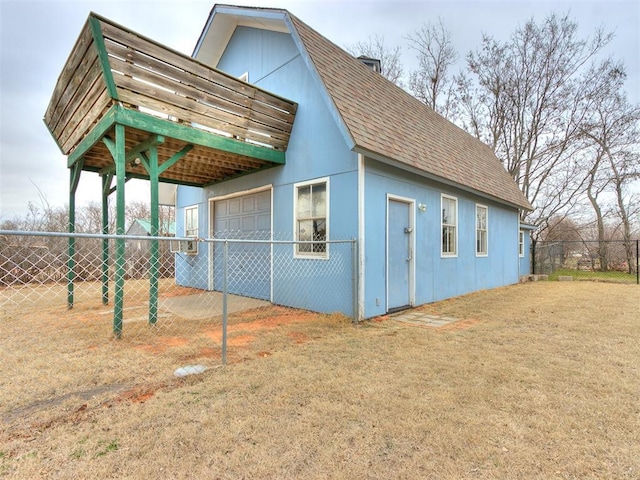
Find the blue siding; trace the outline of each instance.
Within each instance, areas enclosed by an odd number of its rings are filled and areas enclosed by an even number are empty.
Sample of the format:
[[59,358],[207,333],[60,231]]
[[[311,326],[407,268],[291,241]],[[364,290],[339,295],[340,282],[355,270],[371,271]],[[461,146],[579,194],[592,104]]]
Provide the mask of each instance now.
[[[216,68],[238,77],[247,71],[251,83],[298,103],[298,108],[286,156],[286,164],[216,184],[204,189],[178,188],[178,217],[183,223],[183,208],[198,202],[201,206],[200,228],[202,236],[208,235],[209,209],[208,199],[272,185],[273,208],[272,215],[274,239],[293,238],[293,203],[295,183],[330,176],[330,239],[349,239],[357,237],[357,155],[350,151],[327,105],[327,99],[308,69],[289,34],[267,31],[246,27],[237,27]],[[345,294],[345,288],[351,288],[351,272],[331,268],[332,263],[342,262],[339,256],[346,252],[346,246],[331,251],[330,260],[293,259],[293,246],[287,245],[285,250],[278,246],[274,254],[273,277],[273,299],[275,303],[326,312],[340,311],[352,315],[352,303]],[[200,271],[206,270],[200,262],[208,261],[206,253],[177,264],[180,281],[196,281],[201,279],[188,277],[183,271],[190,261],[198,262]],[[298,277],[291,278],[290,271],[298,271]],[[191,286],[208,287],[199,281]]]
[[531,234],[532,228],[528,226],[521,226],[520,228],[524,233],[524,256],[519,258],[520,275],[527,275],[531,274]]
[[[528,269],[528,233],[525,260],[518,257],[518,210],[372,160],[365,161],[365,283],[364,316],[368,318],[387,313],[386,226],[387,194],[414,199],[416,205],[426,204],[425,213],[416,208],[414,253],[415,263],[414,304],[419,305],[483,289],[517,283],[519,274]],[[286,157],[286,164],[223,182],[204,189],[178,187],[177,235],[184,234],[183,211],[186,206],[199,204],[200,236],[209,236],[209,199],[271,185],[273,234],[276,239],[293,238],[294,183],[326,177],[330,179],[330,205],[329,230],[331,239],[350,239],[358,236],[357,179],[357,155],[352,152],[336,121],[327,96],[318,80],[309,70],[290,35],[245,27],[237,27],[216,67],[237,77],[248,71],[250,82],[298,103],[298,109]],[[350,249],[345,246],[330,249],[330,260],[295,259],[292,245],[274,247],[272,297],[274,303],[324,312],[339,311],[352,314],[351,269],[334,267],[338,262],[345,267],[350,265]],[[458,198],[458,252],[455,258],[442,258],[441,252],[440,196],[444,193]],[[194,257],[179,256],[177,263],[178,283],[208,289],[206,275],[208,263],[207,252],[203,251]],[[475,251],[475,203],[488,206],[488,257],[477,257]]]
[[[204,190],[200,188],[183,186],[179,186],[176,199],[177,203],[176,207],[176,237],[185,237],[184,212],[185,207],[198,206],[198,237],[207,237],[207,203]],[[202,265],[206,265],[208,254],[207,248],[201,243],[197,255],[187,255],[183,253],[175,253],[176,269],[176,282],[178,285],[206,289],[208,284],[207,274],[206,269],[202,269]]]
[[[426,212],[416,211],[414,256],[415,260],[415,304],[419,305],[475,291],[518,282],[518,252],[517,248],[518,214],[516,210],[457,189],[410,174],[367,158],[365,180],[365,266],[365,318],[386,313],[386,264],[385,253],[387,193],[415,200],[416,204],[426,204]],[[442,193],[458,198],[458,252],[456,257],[441,257],[441,226],[440,219],[441,197]],[[488,207],[488,257],[477,257],[475,249],[475,208],[477,202]]]

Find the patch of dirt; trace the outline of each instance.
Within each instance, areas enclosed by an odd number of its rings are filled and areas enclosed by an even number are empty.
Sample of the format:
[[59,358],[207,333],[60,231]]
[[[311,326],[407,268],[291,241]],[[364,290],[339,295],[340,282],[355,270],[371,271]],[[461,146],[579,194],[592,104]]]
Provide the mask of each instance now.
[[242,346],[246,346],[250,344],[255,340],[255,336],[251,335],[242,335],[238,336],[230,337],[227,340],[227,345],[230,346],[237,347]]
[[139,350],[154,354],[164,353],[168,349],[172,348],[183,347],[188,344],[189,340],[183,337],[157,337],[157,343],[152,345],[150,344],[138,345],[134,347]]
[[167,387],[167,383],[162,382],[162,383],[149,384],[136,386],[120,393],[114,400],[116,402],[120,402],[143,403],[155,395],[155,394],[159,389]]
[[20,418],[24,418],[34,414],[37,412],[52,409],[70,400],[76,400],[87,401],[100,396],[116,392],[124,388],[124,384],[108,384],[86,390],[70,392],[59,396],[36,402],[10,411],[2,415],[2,421],[9,424]]
[[311,339],[308,335],[303,332],[291,331],[293,332],[287,332],[287,336],[293,340],[295,344],[302,344],[307,342]]

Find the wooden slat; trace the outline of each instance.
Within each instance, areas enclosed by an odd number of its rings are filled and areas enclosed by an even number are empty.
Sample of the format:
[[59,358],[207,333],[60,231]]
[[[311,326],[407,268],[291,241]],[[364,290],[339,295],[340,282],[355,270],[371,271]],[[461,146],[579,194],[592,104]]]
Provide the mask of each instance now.
[[[263,168],[269,162],[259,162],[252,158],[229,154],[220,151],[212,150],[201,147],[196,147],[186,157],[170,168],[159,177],[163,180],[172,179],[195,184],[204,185],[259,168]],[[90,152],[85,155],[85,166],[96,171],[111,165],[110,155],[104,144],[98,143]],[[161,165],[174,153],[183,147],[183,142],[170,141],[161,145],[158,150]],[[127,148],[130,148],[144,138],[147,133],[128,128],[127,133]],[[141,167],[133,168],[127,166],[127,171],[143,178],[147,174]]]
[[[104,37],[131,47],[157,59],[231,89],[240,93],[252,91],[250,96],[255,98],[257,93],[261,90],[222,72],[213,69],[189,57],[174,51],[163,46],[101,20],[102,30]],[[283,111],[290,112],[295,109],[294,103],[272,94],[267,93],[261,101]]]
[[110,132],[114,132],[117,107],[112,105],[107,111],[91,128],[81,141],[74,146],[67,158],[67,166],[70,167],[74,166],[78,161],[83,161],[83,157],[106,135]]
[[232,158],[226,158],[215,153],[207,156],[198,155],[191,157],[189,161],[195,164],[201,165],[203,169],[206,169],[207,165],[213,165],[231,169],[246,170],[251,170],[264,167],[265,162],[254,162],[251,158],[240,156],[236,156]]
[[[132,64],[113,57],[111,61],[112,68],[123,73],[127,77],[133,77],[133,80],[141,79],[172,91],[179,95],[194,99],[199,102],[206,104],[208,108],[219,109],[226,113],[231,113],[240,119],[247,118],[251,121],[251,128],[258,130],[273,131],[288,137],[292,128],[292,124],[256,111],[253,106],[260,103],[252,103],[245,97],[245,104],[240,104],[222,96],[226,92],[221,90],[215,95],[205,90],[188,85],[188,81],[193,78],[186,77],[178,81],[167,76],[163,72],[151,71],[136,64]],[[122,76],[116,76],[116,82],[121,86]],[[227,90],[228,95],[233,97],[233,92]]]
[[[286,147],[289,137],[278,131],[266,132],[271,137],[265,137],[260,134],[248,130],[253,127],[247,118],[243,119],[248,124],[244,128],[230,122],[238,120],[226,112],[209,108],[207,105],[200,104],[192,100],[170,94],[161,90],[156,90],[151,86],[143,93],[137,93],[131,90],[120,90],[119,95],[123,101],[135,105],[144,106],[158,112],[177,118],[183,123],[194,123],[218,130],[234,136],[259,142],[270,145],[278,149],[282,150]],[[135,81],[125,80],[124,83],[131,84],[131,88],[137,88],[141,85],[135,85]],[[181,105],[176,105],[175,99]]]
[[[237,162],[251,169],[260,168],[264,165],[264,161],[259,160],[252,157],[234,154],[221,150],[212,150],[204,147],[196,146],[188,155],[190,161],[194,159],[205,162],[212,158],[217,162],[232,167]],[[183,148],[187,143],[170,138],[167,138],[164,143],[158,146],[158,152],[161,162],[169,158],[175,153]],[[127,131],[127,148],[130,148],[138,143],[148,136],[148,132],[129,128]]]
[[109,53],[123,61],[130,62],[141,68],[149,70],[168,77],[173,81],[183,83],[188,86],[210,93],[228,101],[244,107],[249,108],[253,100],[252,96],[224,87],[192,73],[176,67],[164,61],[146,55],[129,47],[109,41],[107,47]]
[[[111,100],[105,88],[95,91],[100,95],[87,111],[87,114],[82,117],[82,119],[75,129],[69,129],[69,133],[65,132],[66,136],[68,136],[67,140],[61,143],[63,151],[67,156],[90,130],[93,125],[106,113],[110,104]],[[91,105],[90,100],[85,105]]]
[[274,163],[285,164],[285,155],[284,151],[241,141],[194,128],[189,125],[185,125],[160,118],[142,112],[117,105],[116,122],[129,127],[162,135],[168,138],[172,138],[192,144],[218,150],[222,150],[234,154],[252,157],[259,160],[264,160]]
[[96,83],[104,85],[101,75],[102,71],[96,57],[94,61],[79,87],[76,90],[72,98],[68,100],[66,109],[61,109],[61,114],[55,123],[53,132],[56,138],[60,138],[64,129],[67,127],[73,116],[84,114],[78,111],[85,99],[95,87]]
[[88,49],[93,41],[87,21],[66,62],[65,66],[58,79],[50,102],[45,115],[45,121],[49,126],[52,131],[53,129],[50,122],[55,110],[59,107],[62,94],[66,89],[68,85],[73,79],[75,75],[77,66],[85,56]]
[[[244,118],[250,119],[249,128],[271,134],[272,133],[280,138],[288,140],[292,127],[291,123],[264,114],[250,107],[259,103],[250,103],[250,99],[244,97],[245,105],[220,96],[226,93],[237,101],[241,100],[237,94],[234,98],[233,91],[218,89],[219,95],[215,95],[205,90],[204,80],[200,79],[200,88],[189,85],[195,77],[183,73],[183,78],[179,81],[167,75],[178,73],[174,71],[167,72],[156,70],[152,71],[137,64],[132,64],[115,57],[111,57],[111,67],[125,75],[114,75],[114,79],[119,87],[129,88],[140,93],[144,93],[145,88],[150,86],[145,83],[137,86],[130,82],[140,79],[175,92],[179,95],[204,103],[210,109],[221,110],[221,115],[225,116],[224,120],[239,126],[246,124]],[[236,116],[236,121],[229,113]],[[212,111],[211,115],[216,115]]]
[[[102,142],[89,141],[89,137],[108,133],[110,123],[99,120],[111,111],[112,120],[126,126],[128,147],[147,138],[150,131],[167,136],[166,142],[158,147],[159,165],[163,164],[188,143],[196,146],[187,155],[163,172],[161,179],[196,185],[204,185],[274,164],[282,164],[296,112],[297,104],[235,78],[111,23],[92,14],[82,30],[59,78],[45,115],[45,121],[60,148],[70,159],[83,155],[87,170],[100,171],[112,163],[108,150]],[[139,112],[137,105],[164,113],[180,121],[159,120]],[[106,88],[104,75],[113,76],[117,96],[122,103],[114,104]],[[229,133],[235,138],[226,138],[190,125],[195,124]],[[127,167],[128,174],[141,178],[148,177],[145,170],[139,167]],[[107,63],[99,64],[94,35]],[[100,27],[93,36],[89,27],[91,21]]]
[[[131,62],[136,66],[145,70],[150,70],[166,77],[167,82],[179,82],[187,86],[192,87],[207,95],[212,95],[223,101],[225,106],[229,102],[262,114],[262,122],[269,124],[271,119],[278,124],[281,130],[290,132],[295,115],[296,104],[289,105],[294,109],[293,113],[284,112],[268,104],[267,100],[273,98],[264,92],[256,89],[247,92],[241,93],[169,64],[165,61],[154,58],[128,47],[112,41],[107,41],[107,48],[110,54],[122,61]],[[248,114],[248,110],[240,110],[237,114]],[[116,64],[111,63],[114,69],[119,70]],[[257,96],[258,101],[254,101],[253,95]],[[225,108],[234,109],[233,105]]]
[[[229,114],[227,118],[232,119],[237,118],[239,123],[249,115],[249,109],[243,106],[209,95],[205,92],[199,91],[179,82],[173,81],[155,72],[148,71],[112,58],[112,67],[125,75],[117,75],[117,83],[120,88],[126,88],[139,93],[145,93],[150,91],[155,86],[170,90],[178,95],[199,101],[209,102],[212,109],[219,109]],[[144,82],[150,82],[154,85],[150,85]],[[139,80],[145,80],[140,83]]]
[[[77,107],[67,124],[63,126],[59,135],[59,139],[60,143],[63,147],[63,151],[69,151],[76,144],[68,145],[69,139],[74,136],[82,136],[87,132],[81,129],[87,129],[93,122],[93,118],[87,120],[85,117],[95,108],[101,98],[103,102],[107,101],[106,87],[100,77],[90,89]],[[76,133],[79,127],[81,131]]]
[[190,164],[182,164],[179,162],[165,171],[166,175],[184,176],[197,176],[201,178],[204,183],[208,183],[218,179],[243,172],[250,171],[251,169],[236,167],[227,167],[215,164],[210,164],[209,166]]
[[[286,145],[286,140],[274,137],[270,139],[248,132],[247,129],[238,128],[220,119],[213,118],[206,113],[210,113],[206,106],[198,103],[193,100],[179,97],[170,93],[150,87],[146,95],[142,95],[129,90],[119,90],[119,97],[125,102],[144,106],[158,112],[179,118],[184,121],[200,124],[232,134],[267,144],[271,143],[271,145],[283,151]],[[134,88],[138,87],[133,80],[123,80],[121,84]],[[177,99],[181,101],[184,107],[180,107],[169,103]],[[223,115],[220,111],[216,111],[217,115],[226,117],[231,115]]]
[[[264,162],[247,157],[228,155],[221,151],[204,150],[196,148],[187,154],[187,161],[200,161],[205,162],[210,161],[214,161],[218,164],[231,168],[237,163],[240,162],[241,166],[251,169],[260,168],[264,165]],[[182,147],[171,145],[170,148],[159,149],[159,153],[162,157],[163,161],[171,157],[171,156]]]
[[51,116],[49,121],[49,125],[52,130],[56,132],[57,127],[65,115],[70,109],[73,110],[81,100],[80,95],[86,91],[86,82],[93,84],[97,76],[101,75],[102,71],[97,63],[97,55],[92,43],[77,67],[74,75],[62,93],[60,97],[58,105]]

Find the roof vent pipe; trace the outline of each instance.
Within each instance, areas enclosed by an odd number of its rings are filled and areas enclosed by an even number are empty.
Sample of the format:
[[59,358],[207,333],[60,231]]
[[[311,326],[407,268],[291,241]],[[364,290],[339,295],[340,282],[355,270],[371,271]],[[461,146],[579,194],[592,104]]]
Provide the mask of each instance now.
[[369,68],[377,73],[381,73],[381,61],[378,59],[373,58],[365,56],[366,55],[362,55],[357,58],[363,63],[363,64]]

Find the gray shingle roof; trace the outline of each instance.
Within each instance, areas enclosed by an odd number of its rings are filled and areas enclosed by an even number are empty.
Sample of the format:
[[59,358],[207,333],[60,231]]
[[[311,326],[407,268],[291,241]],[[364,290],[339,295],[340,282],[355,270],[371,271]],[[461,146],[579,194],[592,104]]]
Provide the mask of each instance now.
[[430,108],[379,74],[374,72],[290,13],[292,23],[328,93],[358,149],[374,153],[425,172],[430,175],[528,210],[533,208],[489,147],[435,112]]

